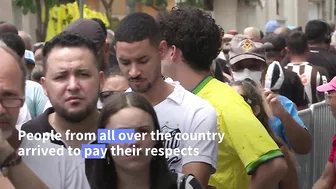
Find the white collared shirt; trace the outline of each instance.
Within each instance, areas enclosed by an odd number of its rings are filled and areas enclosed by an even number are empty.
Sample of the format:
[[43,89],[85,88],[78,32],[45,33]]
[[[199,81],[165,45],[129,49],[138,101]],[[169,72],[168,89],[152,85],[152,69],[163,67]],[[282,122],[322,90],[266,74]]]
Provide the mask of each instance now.
[[[178,148],[181,149],[190,147],[199,150],[199,156],[187,155],[172,155],[167,159],[169,168],[174,172],[182,172],[183,165],[193,162],[202,162],[212,165],[214,172],[217,166],[218,146],[218,141],[205,140],[197,141],[187,140],[189,141],[177,141],[175,135],[178,133],[205,133],[209,131],[212,133],[217,133],[217,117],[216,110],[206,101],[188,91],[180,85],[180,83],[169,78],[164,81],[174,86],[174,90],[165,100],[154,106],[159,122],[161,128],[161,132],[166,133],[171,133],[173,137],[169,140],[165,142],[165,147],[172,149]],[[133,92],[130,88],[125,92]]]

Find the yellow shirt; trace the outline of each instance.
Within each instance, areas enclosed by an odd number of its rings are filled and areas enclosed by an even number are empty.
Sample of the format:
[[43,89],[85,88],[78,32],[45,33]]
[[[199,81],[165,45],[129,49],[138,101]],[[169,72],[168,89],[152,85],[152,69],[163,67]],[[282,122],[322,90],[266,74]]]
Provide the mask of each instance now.
[[258,165],[270,159],[283,155],[281,151],[263,126],[253,114],[249,106],[237,92],[228,85],[208,76],[195,88],[192,92],[206,100],[216,109],[218,121],[218,132],[225,133],[224,141],[219,146],[217,172],[211,176],[209,184],[216,187],[218,189],[247,189],[251,179],[249,175],[253,172]]

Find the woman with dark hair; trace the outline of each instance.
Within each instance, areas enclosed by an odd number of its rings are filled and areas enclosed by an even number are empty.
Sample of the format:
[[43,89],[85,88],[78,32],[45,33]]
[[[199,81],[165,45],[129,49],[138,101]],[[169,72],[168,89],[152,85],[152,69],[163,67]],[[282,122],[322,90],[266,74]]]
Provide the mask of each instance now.
[[229,84],[244,98],[244,99],[251,108],[254,114],[263,125],[269,134],[277,144],[283,153],[287,164],[288,168],[287,174],[282,179],[279,184],[279,189],[299,189],[298,183],[297,172],[296,166],[297,168],[297,163],[294,155],[286,145],[284,141],[274,133],[269,123],[271,115],[271,111],[265,99],[259,86],[255,82],[250,79],[245,79],[241,81],[235,81]]
[[[168,165],[164,154],[153,156],[150,154],[146,154],[144,149],[151,149],[155,148],[158,151],[164,149],[163,141],[157,140],[152,140],[151,132],[157,133],[160,129],[159,123],[155,111],[149,102],[139,94],[135,93],[119,93],[108,97],[104,103],[99,124],[99,129],[134,129],[135,133],[147,134],[140,140],[136,141],[132,144],[118,144],[119,148],[125,149],[128,148],[137,148],[142,149],[138,155],[126,156],[112,156],[110,149],[105,153],[105,159],[86,159],[86,170],[90,184],[93,189],[176,189],[178,188],[193,189],[203,188],[192,175],[186,175],[173,173],[168,169]],[[117,144],[107,145],[109,149],[113,146],[116,148]]]

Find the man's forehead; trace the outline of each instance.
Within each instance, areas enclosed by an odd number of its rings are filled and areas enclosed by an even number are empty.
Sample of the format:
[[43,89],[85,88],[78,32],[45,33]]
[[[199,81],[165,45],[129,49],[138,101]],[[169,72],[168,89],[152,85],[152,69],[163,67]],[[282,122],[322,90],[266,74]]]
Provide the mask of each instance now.
[[48,56],[62,56],[64,54],[73,54],[75,52],[77,54],[85,54],[89,51],[91,51],[88,48],[83,46],[69,47],[55,46],[57,47],[52,48],[52,50],[50,51]]
[[16,95],[16,96],[21,94],[24,92],[22,88],[22,80],[16,77],[12,77],[18,74],[16,73],[10,72],[6,72],[8,73],[1,76],[0,77],[0,95],[5,95],[3,94],[10,95]]
[[128,42],[120,41],[116,42],[115,46],[116,50],[123,51],[135,51],[133,50],[139,51],[143,51],[147,50],[149,51],[153,51],[154,49],[153,45],[150,43],[149,39],[145,39],[145,40],[133,42]]
[[52,74],[53,73],[63,71],[92,71],[96,69],[94,66],[89,63],[85,63],[85,61],[83,60],[75,60],[77,61],[73,61],[69,62],[65,61],[61,62],[60,60],[57,64],[51,64],[47,66],[49,67],[48,70],[50,70]]
[[148,44],[141,43],[139,42],[132,43],[120,42],[122,43],[117,43],[115,47],[116,49],[116,53],[119,58],[130,59],[135,59],[142,58],[147,56],[151,56],[154,53],[156,53],[154,48],[148,43]]
[[77,66],[75,67],[87,67],[87,68],[96,66],[94,65],[94,59],[92,54],[88,49],[82,48],[84,49],[76,48],[78,49],[64,48],[58,48],[60,49],[55,49],[51,52],[50,53],[47,60],[48,67],[54,68],[58,68],[62,67],[64,68]]

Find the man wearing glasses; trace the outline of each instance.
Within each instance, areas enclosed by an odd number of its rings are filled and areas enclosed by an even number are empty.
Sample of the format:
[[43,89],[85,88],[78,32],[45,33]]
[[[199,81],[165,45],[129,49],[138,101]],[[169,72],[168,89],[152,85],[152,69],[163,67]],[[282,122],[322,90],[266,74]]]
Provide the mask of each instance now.
[[[324,171],[321,176],[319,180],[317,181],[313,187],[313,189],[331,189],[335,188],[336,184],[336,169],[335,167],[336,163],[335,159],[336,155],[336,134],[333,139],[331,152],[330,153],[327,164],[326,165]],[[336,118],[336,77],[335,77],[328,83],[317,87],[318,92],[326,92],[328,98],[327,102],[332,112],[334,117]]]
[[103,102],[104,102],[104,100],[115,93],[120,92],[125,92],[129,87],[129,85],[127,79],[118,72],[110,72],[105,81],[104,86],[101,93],[100,94],[100,101]]
[[18,56],[3,43],[0,43],[0,56],[3,58],[1,63],[3,67],[0,71],[0,144],[0,186],[7,186],[12,185],[16,188],[20,189],[27,188],[47,188],[43,182],[24,164],[20,156],[16,153],[17,143],[18,143],[16,137],[10,137],[15,135],[15,125],[17,121],[20,110],[24,103],[25,89],[25,80],[26,72],[23,63]]

